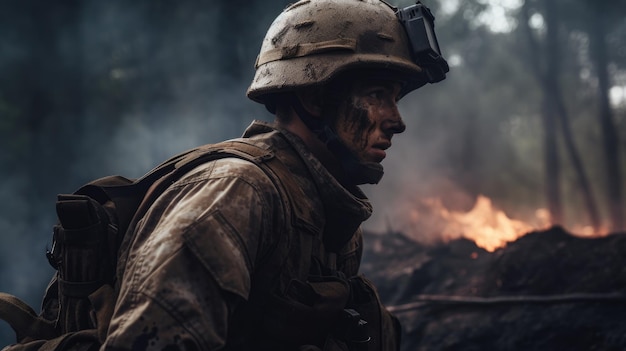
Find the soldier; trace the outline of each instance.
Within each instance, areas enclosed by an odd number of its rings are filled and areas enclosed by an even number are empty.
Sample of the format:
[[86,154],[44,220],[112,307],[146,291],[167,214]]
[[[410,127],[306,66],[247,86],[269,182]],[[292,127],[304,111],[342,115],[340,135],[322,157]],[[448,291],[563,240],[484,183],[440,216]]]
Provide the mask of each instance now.
[[251,99],[265,105],[276,117],[274,124],[254,122],[241,138],[203,147],[170,160],[136,182],[120,177],[105,177],[56,202],[61,225],[55,226],[53,246],[47,257],[58,272],[47,289],[40,317],[20,299],[0,292],[0,316],[14,328],[18,342],[4,350],[273,350],[399,350],[401,330],[397,319],[384,308],[372,284],[358,273],[362,249],[361,223],[371,215],[372,207],[358,185],[378,182],[383,174],[382,163],[395,135],[406,129],[396,102],[415,88],[444,79],[449,67],[440,54],[430,11],[419,3],[399,10],[381,0],[302,0],[286,8],[269,28],[256,63],[256,73],[247,93]]
[[[240,141],[260,154],[255,159],[225,158],[202,164],[178,180],[162,194],[139,223],[118,267],[121,283],[117,303],[102,349],[274,350],[398,350],[400,332],[398,321],[382,307],[372,283],[357,274],[362,250],[361,223],[369,217],[373,207],[357,185],[378,182],[384,173],[381,165],[394,135],[406,129],[395,103],[407,93],[427,83],[442,80],[449,68],[439,53],[429,11],[420,4],[401,11],[379,0],[302,0],[286,8],[269,27],[256,63],[256,73],[247,93],[249,98],[266,106],[276,117],[275,124],[253,122]],[[272,158],[281,164],[264,169],[258,165]]]
[[[372,284],[358,273],[362,249],[361,223],[371,215],[372,207],[358,185],[378,182],[383,174],[382,163],[394,135],[406,129],[396,102],[415,88],[444,79],[449,67],[440,54],[430,11],[419,3],[401,10],[379,0],[302,0],[286,8],[269,28],[256,63],[256,74],[248,90],[248,98],[263,104],[276,116],[274,124],[254,122],[239,139],[200,148],[169,161],[135,183],[121,177],[108,177],[83,187],[75,195],[61,196],[56,208],[62,223],[54,227],[54,244],[47,257],[58,272],[47,289],[40,317],[20,299],[0,292],[0,316],[14,328],[18,343],[4,350],[278,350],[399,350],[401,330],[397,319],[384,308]],[[162,177],[160,172],[171,168],[179,170]]]

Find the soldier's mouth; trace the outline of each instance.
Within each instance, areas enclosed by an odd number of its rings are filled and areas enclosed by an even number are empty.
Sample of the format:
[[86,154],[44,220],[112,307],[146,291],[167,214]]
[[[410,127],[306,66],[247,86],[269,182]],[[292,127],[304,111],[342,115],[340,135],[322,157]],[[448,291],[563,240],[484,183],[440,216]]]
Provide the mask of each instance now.
[[382,142],[373,145],[370,150],[370,154],[372,158],[375,162],[381,162],[385,157],[386,159],[386,152],[385,150],[389,149],[391,146],[391,142]]

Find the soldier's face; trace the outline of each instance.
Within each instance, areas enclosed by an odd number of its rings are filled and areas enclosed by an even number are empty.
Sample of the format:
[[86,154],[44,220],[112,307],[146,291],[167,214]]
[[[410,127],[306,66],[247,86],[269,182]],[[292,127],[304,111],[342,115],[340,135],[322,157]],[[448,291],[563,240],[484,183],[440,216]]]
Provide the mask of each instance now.
[[386,156],[386,150],[391,147],[391,140],[394,134],[402,133],[406,128],[398,110],[397,105],[401,88],[400,84],[392,81],[380,80],[357,79],[349,87],[347,97],[337,110],[335,129],[339,137],[361,162],[371,162],[380,163]]

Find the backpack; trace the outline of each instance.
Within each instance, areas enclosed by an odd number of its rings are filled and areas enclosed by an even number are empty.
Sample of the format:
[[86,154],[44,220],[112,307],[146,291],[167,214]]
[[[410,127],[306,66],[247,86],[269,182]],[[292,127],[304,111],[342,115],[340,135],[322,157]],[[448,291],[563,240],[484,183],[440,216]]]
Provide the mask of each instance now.
[[228,141],[202,146],[178,155],[164,162],[137,180],[133,180],[120,176],[109,176],[92,181],[71,194],[60,194],[56,206],[58,222],[54,227],[52,247],[46,254],[49,261],[56,271],[44,295],[41,314],[37,315],[32,308],[17,297],[0,292],[0,319],[6,320],[16,333],[17,344],[5,347],[4,351],[31,350],[97,350],[105,338],[117,296],[116,286],[118,259],[123,258],[124,247],[130,242],[135,226],[156,199],[172,184],[186,173],[202,163],[226,157],[234,157],[251,161],[263,169],[273,181],[288,170],[271,152],[247,139],[234,139]]

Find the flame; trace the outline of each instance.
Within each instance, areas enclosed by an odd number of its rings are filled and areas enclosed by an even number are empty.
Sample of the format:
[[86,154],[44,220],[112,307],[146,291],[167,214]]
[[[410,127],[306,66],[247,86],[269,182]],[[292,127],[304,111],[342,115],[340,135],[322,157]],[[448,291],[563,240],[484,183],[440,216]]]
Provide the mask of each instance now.
[[[503,247],[528,233],[538,230],[545,230],[553,225],[549,210],[541,208],[534,211],[534,218],[530,218],[531,223],[510,218],[505,212],[493,206],[491,199],[483,195],[478,195],[472,209],[467,212],[454,211],[447,208],[443,204],[441,198],[426,198],[419,201],[410,211],[410,224],[414,228],[412,232],[417,234],[415,239],[426,238],[441,238],[445,241],[463,237],[475,242],[477,246],[491,252]],[[591,238],[609,235],[607,228],[595,229],[591,226],[577,225],[569,225],[568,230],[574,236]]]
[[[528,223],[510,218],[501,210],[494,208],[491,199],[479,194],[473,208],[467,212],[452,211],[446,208],[438,198],[423,199],[420,211],[414,210],[411,215],[413,223],[419,226],[429,225],[432,230],[436,231],[446,240],[462,237],[472,240],[479,246],[490,252],[494,251],[498,248],[504,247],[507,243],[515,240],[536,228]],[[540,219],[545,216],[545,211],[538,210],[537,217]]]
[[441,208],[440,216],[447,222],[443,230],[443,236],[448,237],[462,236],[476,242],[477,246],[481,247],[490,252],[494,251],[498,248],[505,246],[507,242],[511,242],[533,230],[533,226],[521,221],[509,218],[503,211],[494,208],[490,199],[484,196],[479,195],[473,208],[467,213],[449,211],[445,208]]

